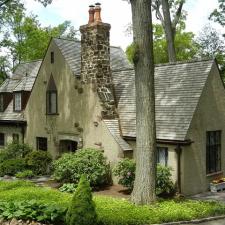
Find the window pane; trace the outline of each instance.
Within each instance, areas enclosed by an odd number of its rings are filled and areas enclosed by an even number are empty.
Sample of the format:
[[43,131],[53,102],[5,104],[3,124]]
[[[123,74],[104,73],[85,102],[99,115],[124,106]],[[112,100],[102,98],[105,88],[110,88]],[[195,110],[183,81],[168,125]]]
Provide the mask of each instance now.
[[55,91],[48,91],[47,94],[47,113],[52,114],[56,114],[57,112],[57,92]]
[[36,138],[37,146],[37,150],[40,150],[47,151],[47,138],[43,137],[38,137]]
[[0,146],[4,146],[5,144],[5,137],[4,133],[0,133]]
[[0,110],[1,112],[4,111],[4,101],[3,94],[1,94],[0,97]]
[[158,163],[164,166],[167,166],[168,160],[168,148],[164,147],[157,147],[157,163]]
[[15,111],[21,111],[21,93],[15,93],[14,97],[15,95],[14,99],[15,103],[14,101],[15,108]]
[[57,97],[56,92],[52,92],[51,95],[50,99],[51,97],[50,103],[51,101],[51,110],[50,108],[51,113],[56,113],[57,111]]

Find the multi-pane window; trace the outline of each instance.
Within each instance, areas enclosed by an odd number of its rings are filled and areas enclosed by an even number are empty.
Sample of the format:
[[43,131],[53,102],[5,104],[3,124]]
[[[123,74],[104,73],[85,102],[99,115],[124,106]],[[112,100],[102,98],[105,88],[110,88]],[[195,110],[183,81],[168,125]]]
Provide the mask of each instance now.
[[17,92],[15,93],[14,94],[14,111],[21,111],[22,109],[21,96],[21,92]]
[[221,131],[210,131],[206,132],[206,170],[207,174],[208,174],[220,171],[221,169]]
[[47,151],[47,138],[43,137],[36,137],[36,140],[37,150]]
[[19,134],[13,133],[13,143],[19,143]]
[[157,163],[158,163],[164,166],[167,166],[168,160],[168,148],[164,147],[157,147]]
[[4,133],[0,133],[0,146],[4,146],[5,144],[5,137]]
[[4,110],[4,98],[3,94],[0,94],[0,112],[3,112]]
[[57,114],[57,91],[47,91],[47,114]]

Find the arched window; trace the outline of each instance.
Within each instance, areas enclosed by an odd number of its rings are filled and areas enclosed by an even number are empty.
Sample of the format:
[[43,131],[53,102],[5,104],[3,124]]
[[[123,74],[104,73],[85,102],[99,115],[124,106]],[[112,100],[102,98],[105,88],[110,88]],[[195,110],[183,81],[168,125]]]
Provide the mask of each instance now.
[[52,75],[51,75],[48,85],[47,91],[46,94],[46,106],[47,114],[49,115],[53,115],[58,113],[58,104],[57,89]]

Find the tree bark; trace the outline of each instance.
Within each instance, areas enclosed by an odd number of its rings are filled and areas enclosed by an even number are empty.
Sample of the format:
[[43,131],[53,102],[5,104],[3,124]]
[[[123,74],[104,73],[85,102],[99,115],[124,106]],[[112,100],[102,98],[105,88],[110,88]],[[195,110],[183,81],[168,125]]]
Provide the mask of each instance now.
[[170,11],[169,7],[168,0],[162,0],[162,6],[164,21],[164,28],[166,36],[167,46],[168,52],[169,62],[176,62],[176,57],[175,46],[175,42],[174,37],[175,39],[175,35],[176,27],[173,31],[173,28],[171,20]]
[[137,56],[134,64],[135,70],[136,100],[136,129],[137,133],[136,144],[136,174],[133,191],[130,199],[136,204],[150,204],[156,200],[155,188],[156,166],[156,158],[155,154],[156,150],[156,137],[155,114],[155,105],[154,82],[154,69],[153,46],[152,26],[151,5],[151,0],[131,0],[133,26],[134,44],[135,42]]

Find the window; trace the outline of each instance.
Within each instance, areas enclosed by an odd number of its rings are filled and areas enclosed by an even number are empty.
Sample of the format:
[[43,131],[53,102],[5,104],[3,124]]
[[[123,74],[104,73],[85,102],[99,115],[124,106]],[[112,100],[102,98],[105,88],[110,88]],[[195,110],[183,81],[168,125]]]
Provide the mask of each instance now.
[[48,91],[47,94],[47,114],[57,114],[57,91]]
[[55,63],[54,62],[54,52],[51,52],[51,64]]
[[15,134],[14,132],[13,137],[13,143],[19,143],[19,134]]
[[0,146],[4,146],[5,144],[5,137],[4,133],[0,133]]
[[0,111],[3,112],[4,110],[4,98],[3,94],[0,94]]
[[21,93],[20,92],[16,92],[15,94],[14,92],[14,111],[21,111],[22,110],[21,97]]
[[206,170],[207,174],[208,174],[220,171],[221,169],[221,131],[210,131],[206,132]]
[[157,163],[158,163],[164,166],[167,166],[168,160],[168,148],[164,147],[157,147]]
[[37,150],[40,150],[47,151],[47,138],[43,137],[38,137],[36,138]]

